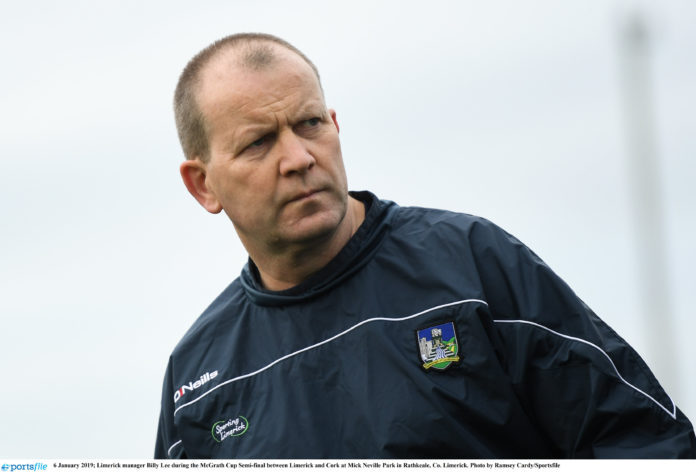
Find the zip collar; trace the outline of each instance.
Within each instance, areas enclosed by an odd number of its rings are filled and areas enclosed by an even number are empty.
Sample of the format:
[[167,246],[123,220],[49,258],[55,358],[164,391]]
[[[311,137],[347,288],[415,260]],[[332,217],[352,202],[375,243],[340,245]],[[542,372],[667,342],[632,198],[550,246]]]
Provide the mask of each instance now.
[[366,191],[349,192],[351,196],[364,203],[366,210],[365,218],[362,224],[341,251],[323,268],[309,277],[297,286],[281,291],[271,291],[263,288],[260,279],[257,267],[250,258],[242,271],[240,278],[241,284],[248,298],[256,305],[275,306],[286,305],[301,302],[317,296],[331,289],[355,273],[371,259],[391,226],[391,221],[398,207],[394,202],[379,200],[373,193]]

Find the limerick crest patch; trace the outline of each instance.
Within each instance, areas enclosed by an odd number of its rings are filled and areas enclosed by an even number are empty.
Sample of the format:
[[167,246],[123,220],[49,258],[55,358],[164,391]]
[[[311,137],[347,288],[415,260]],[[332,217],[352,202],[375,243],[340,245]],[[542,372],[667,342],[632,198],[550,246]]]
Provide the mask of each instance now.
[[420,355],[423,362],[422,367],[427,370],[431,368],[439,370],[443,370],[460,360],[458,353],[459,348],[453,321],[425,328],[417,331],[417,338]]

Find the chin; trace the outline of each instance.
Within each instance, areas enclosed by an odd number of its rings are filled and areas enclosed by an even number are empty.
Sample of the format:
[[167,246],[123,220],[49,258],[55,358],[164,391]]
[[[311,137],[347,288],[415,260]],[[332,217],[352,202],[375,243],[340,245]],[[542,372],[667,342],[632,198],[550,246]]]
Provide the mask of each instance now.
[[290,243],[301,244],[318,243],[325,239],[331,238],[339,228],[344,220],[346,212],[344,205],[342,207],[315,213],[302,218],[286,229],[283,239]]

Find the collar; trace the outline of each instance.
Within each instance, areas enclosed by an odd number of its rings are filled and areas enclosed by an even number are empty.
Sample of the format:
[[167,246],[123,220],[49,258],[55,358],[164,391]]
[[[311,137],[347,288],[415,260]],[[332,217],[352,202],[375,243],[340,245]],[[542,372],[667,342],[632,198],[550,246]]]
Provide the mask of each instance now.
[[242,271],[240,278],[241,284],[246,294],[253,303],[260,305],[269,305],[274,306],[285,305],[304,301],[319,295],[329,290],[351,276],[370,260],[376,251],[390,226],[391,220],[398,206],[394,202],[379,200],[373,193],[366,191],[350,192],[351,196],[364,203],[366,211],[365,218],[362,224],[344,247],[326,266],[310,276],[297,286],[281,291],[271,291],[263,288],[260,279],[258,269],[250,258]]

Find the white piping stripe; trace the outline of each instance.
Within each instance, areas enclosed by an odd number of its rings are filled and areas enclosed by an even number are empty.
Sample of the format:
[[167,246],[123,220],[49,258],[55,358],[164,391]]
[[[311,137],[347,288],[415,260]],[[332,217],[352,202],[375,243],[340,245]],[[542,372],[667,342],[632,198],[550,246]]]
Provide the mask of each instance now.
[[180,440],[171,445],[167,452],[167,455],[170,456],[171,451],[173,448],[183,442]]
[[588,341],[575,337],[562,334],[537,323],[524,320],[492,320],[497,323],[517,323],[531,325],[545,330],[563,338],[579,342],[590,346],[596,349],[604,355],[608,359],[616,374],[623,383],[632,388],[646,397],[653,402],[663,410],[671,417],[676,420],[676,406],[673,400],[667,395],[672,404],[673,410],[671,412],[651,396],[645,392],[630,383],[623,378],[619,372],[616,366],[608,354],[602,349],[596,345]]
[[436,306],[414,314],[399,318],[395,318],[377,317],[364,320],[345,330],[325,340],[286,355],[253,372],[236,377],[221,383],[202,394],[198,397],[184,404],[175,409],[174,417],[179,410],[196,402],[215,390],[225,385],[247,378],[254,376],[264,371],[285,360],[297,355],[333,341],[342,336],[365,324],[377,321],[390,321],[394,322],[408,320],[439,309],[466,303],[476,302],[489,306],[485,301],[476,299],[467,299]]

